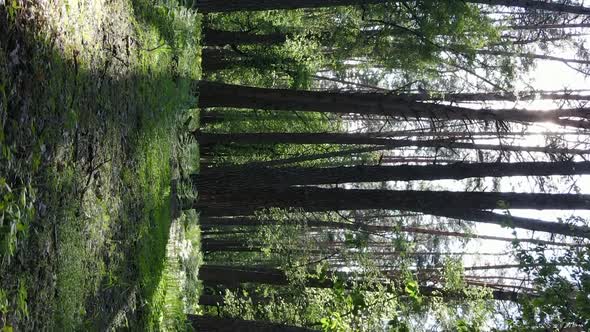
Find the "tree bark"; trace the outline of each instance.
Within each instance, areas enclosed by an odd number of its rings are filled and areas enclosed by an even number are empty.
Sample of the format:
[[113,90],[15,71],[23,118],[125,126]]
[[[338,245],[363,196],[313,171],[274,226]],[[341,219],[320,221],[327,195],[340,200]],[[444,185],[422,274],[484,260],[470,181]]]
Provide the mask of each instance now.
[[468,149],[502,151],[525,152],[536,152],[552,154],[589,154],[590,150],[544,147],[512,145],[500,145],[457,142],[453,139],[417,140],[398,140],[380,137],[376,137],[379,133],[350,134],[346,133],[244,133],[222,134],[195,132],[195,136],[200,145],[209,146],[217,144],[271,144],[329,144],[352,145],[376,145],[388,148],[414,147],[423,148],[429,148]]

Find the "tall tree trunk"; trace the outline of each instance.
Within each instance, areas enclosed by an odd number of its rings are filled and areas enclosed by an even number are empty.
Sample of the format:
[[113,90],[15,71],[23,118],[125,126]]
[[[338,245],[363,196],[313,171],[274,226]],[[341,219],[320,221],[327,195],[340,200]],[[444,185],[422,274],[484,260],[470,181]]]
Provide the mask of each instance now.
[[[228,12],[239,11],[256,11],[267,10],[290,9],[315,8],[354,5],[358,5],[377,4],[391,2],[399,2],[399,0],[299,0],[295,1],[291,0],[202,0],[195,1],[193,6],[201,13]],[[578,5],[572,5],[553,2],[548,2],[537,0],[470,0],[466,2],[477,4],[482,4],[492,6],[499,6],[516,7],[534,11],[539,10],[552,12],[590,15],[590,8],[585,7]]]
[[510,145],[500,145],[457,142],[453,139],[421,140],[398,140],[379,137],[375,137],[378,133],[349,134],[347,133],[246,133],[220,134],[196,132],[195,135],[200,145],[208,146],[219,144],[229,144],[233,143],[240,144],[324,144],[357,145],[377,145],[389,148],[414,147],[428,148],[469,149],[501,151],[526,152],[536,152],[552,154],[589,154],[590,150],[545,147]]
[[[372,232],[376,233],[383,232],[402,232],[440,236],[512,242],[516,241],[521,242],[559,246],[574,247],[579,245],[575,243],[551,241],[525,238],[513,238],[457,232],[407,226],[368,225],[360,222],[351,223],[328,221],[307,220],[300,222],[309,227],[343,229]],[[567,232],[572,226],[567,224],[545,221],[537,219],[512,216],[477,210],[467,210],[463,211],[451,210],[432,211],[436,215],[450,218],[495,224],[503,226],[518,227],[528,226],[528,229],[553,233],[557,230],[561,232]],[[276,220],[262,220],[255,218],[244,217],[238,218],[221,217],[221,218],[202,219],[201,228],[206,229],[212,227],[253,227],[267,225],[289,225],[289,222],[280,222]],[[582,227],[571,230],[570,235],[574,231],[581,231],[578,236],[582,236],[590,230],[586,227]]]
[[450,165],[400,166],[363,166],[319,168],[313,167],[256,168],[250,167],[220,167],[203,169],[200,174],[191,175],[193,182],[198,188],[206,191],[223,190],[234,190],[234,187],[252,189],[269,186],[284,187],[296,185],[310,185],[373,182],[394,181],[429,180],[451,179],[458,180],[469,178],[519,176],[538,176],[590,174],[590,162],[518,162],[514,163],[455,163]]
[[590,210],[590,195],[480,192],[418,191],[404,191],[326,188],[308,187],[298,188],[250,190],[216,193],[210,196],[204,193],[195,207],[202,210],[207,215],[220,215],[224,213],[228,215],[251,215],[257,210],[269,208],[297,208],[312,212],[347,210],[387,209],[420,212],[446,217],[498,224],[506,226],[573,236],[590,238],[590,231],[588,227],[576,226],[563,223],[545,222],[532,219],[507,216],[487,211],[478,211],[484,209],[531,209]]
[[[349,92],[308,91],[260,88],[201,81],[199,85],[199,107],[223,107],[250,108],[283,111],[305,111],[329,113],[354,113],[366,115],[378,115],[417,119],[475,120],[498,121],[541,122],[550,122],[560,125],[584,128],[590,128],[590,124],[587,120],[590,115],[590,109],[568,109],[544,111],[538,111],[511,109],[473,109],[447,105],[409,101],[404,96],[400,96],[376,93]],[[584,118],[581,120],[573,120],[568,118]]]
[[187,318],[191,325],[196,331],[203,332],[310,332],[317,331],[302,327],[292,326],[264,321],[256,321],[236,319],[222,318],[210,316],[204,316],[187,314]]
[[251,44],[266,45],[281,44],[287,41],[287,35],[283,33],[278,33],[256,34],[250,32],[238,31],[228,31],[205,28],[203,31],[204,36],[203,45],[208,46],[240,45],[253,45]]
[[193,7],[202,13],[228,12],[239,11],[254,11],[287,9],[317,8],[351,5],[360,5],[386,3],[388,0],[299,0],[295,1],[291,0],[202,0],[195,1]]

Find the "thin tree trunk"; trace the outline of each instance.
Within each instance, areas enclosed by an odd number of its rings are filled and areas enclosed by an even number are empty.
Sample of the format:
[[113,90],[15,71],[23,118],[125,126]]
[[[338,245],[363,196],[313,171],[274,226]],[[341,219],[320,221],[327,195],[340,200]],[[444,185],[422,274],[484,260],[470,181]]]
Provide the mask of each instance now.
[[541,54],[527,53],[522,53],[506,51],[496,50],[476,50],[475,53],[485,55],[504,56],[513,57],[528,58],[560,62],[570,64],[577,64],[590,65],[590,60],[586,60],[571,58],[565,58],[554,56]]
[[[199,279],[205,282],[224,284],[233,286],[249,282],[282,286],[288,285],[289,281],[286,274],[281,270],[273,268],[261,268],[239,267],[215,265],[202,265],[199,270]],[[461,298],[465,296],[461,293],[449,292],[441,288],[426,286],[420,286],[419,289],[422,294],[426,296],[433,296],[449,298]],[[319,279],[308,277],[306,280],[306,286],[316,288],[331,288],[335,285],[331,278]],[[515,292],[492,290],[493,299],[500,300],[515,301],[522,296],[528,295]],[[389,291],[403,291],[403,285],[395,285],[387,284],[386,288],[392,286],[396,288]],[[345,282],[343,287],[350,288],[355,285]]]
[[398,94],[398,96],[406,98],[409,101],[437,101],[460,102],[493,101],[511,101],[515,102],[519,100],[523,101],[540,100],[578,100],[583,101],[590,100],[590,95],[575,94],[571,93],[559,92],[549,93],[545,92],[525,91],[527,92],[513,93],[491,92],[467,93],[447,93],[438,95],[420,94]]
[[[306,220],[299,222],[309,227],[340,229],[346,229],[356,231],[364,231],[377,233],[382,232],[387,232],[391,233],[404,232],[418,234],[424,234],[436,236],[455,237],[470,239],[492,240],[496,241],[530,243],[558,246],[574,247],[579,245],[575,243],[549,241],[545,240],[525,238],[514,238],[458,232],[407,226],[368,225],[360,222],[350,223],[327,221]],[[200,225],[203,230],[211,227],[254,227],[266,225],[289,225],[289,222],[281,222],[277,220],[262,220],[254,218],[214,218],[214,219],[202,222]],[[552,228],[559,227],[560,224],[529,218],[510,217],[506,218],[505,216],[491,213],[492,215],[482,217],[483,222],[487,220],[491,223],[496,220],[495,224],[506,225],[509,221],[513,223],[517,219],[517,224],[527,222],[541,228],[546,227],[548,223]],[[473,215],[466,220],[472,220],[476,218]],[[472,214],[476,215],[481,211],[476,211]],[[292,224],[299,224],[297,221]],[[493,214],[496,218],[491,218]]]
[[557,23],[555,24],[541,24],[519,25],[513,25],[505,27],[505,29],[518,30],[534,30],[553,29],[557,29],[580,28],[590,28],[590,23]]
[[[474,209],[438,209],[429,211],[422,211],[428,213],[435,215],[449,218],[496,224],[501,226],[513,228],[521,228],[535,231],[539,231],[576,237],[590,238],[590,228],[585,226],[578,226],[567,223],[555,222],[550,222],[537,219],[513,216],[508,214],[502,214]],[[586,204],[582,204],[578,209],[590,209],[590,199]],[[509,202],[503,202],[508,204],[503,208],[512,208]]]
[[536,152],[552,154],[589,154],[590,150],[530,146],[482,144],[458,142],[452,139],[424,140],[397,140],[385,138],[375,137],[378,133],[349,134],[345,133],[244,133],[220,134],[196,132],[195,135],[199,143],[205,146],[220,144],[298,144],[328,144],[351,145],[377,145],[389,148],[411,147],[428,148],[466,149],[523,152]]

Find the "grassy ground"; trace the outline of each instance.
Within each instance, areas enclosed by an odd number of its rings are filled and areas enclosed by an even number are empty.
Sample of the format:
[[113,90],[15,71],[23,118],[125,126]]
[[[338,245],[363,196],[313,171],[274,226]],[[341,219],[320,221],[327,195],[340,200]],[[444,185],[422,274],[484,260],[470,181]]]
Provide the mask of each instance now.
[[[79,330],[129,327],[144,330],[160,330],[171,321],[181,321],[183,312],[168,304],[178,302],[179,295],[168,290],[185,279],[165,277],[179,273],[172,262],[177,257],[166,253],[174,207],[171,201],[170,180],[186,154],[180,144],[195,101],[190,83],[200,75],[199,16],[166,0],[57,0],[53,1],[9,1],[0,13],[0,272],[0,328],[20,330]],[[190,255],[197,266],[200,257],[193,248]],[[190,221],[187,234],[194,234]]]

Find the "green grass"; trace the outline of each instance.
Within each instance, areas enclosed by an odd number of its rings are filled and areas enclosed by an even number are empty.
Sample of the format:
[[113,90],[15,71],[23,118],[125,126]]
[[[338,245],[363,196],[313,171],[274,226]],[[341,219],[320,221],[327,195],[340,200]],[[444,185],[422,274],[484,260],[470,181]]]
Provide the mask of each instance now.
[[[179,309],[181,297],[161,289],[177,289],[167,266],[173,265],[166,253],[172,214],[170,180],[175,173],[184,123],[196,101],[191,88],[192,80],[200,78],[199,16],[170,1],[132,0],[79,2],[75,0],[59,0],[42,8],[36,4],[0,10],[0,241],[0,276],[0,329],[12,327],[18,330],[92,330],[127,326],[139,330],[160,330],[169,321],[182,320],[184,311]],[[164,325],[153,321],[152,317],[167,317]]]

